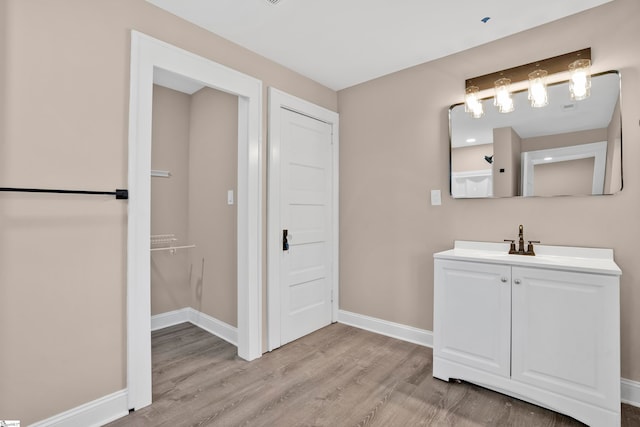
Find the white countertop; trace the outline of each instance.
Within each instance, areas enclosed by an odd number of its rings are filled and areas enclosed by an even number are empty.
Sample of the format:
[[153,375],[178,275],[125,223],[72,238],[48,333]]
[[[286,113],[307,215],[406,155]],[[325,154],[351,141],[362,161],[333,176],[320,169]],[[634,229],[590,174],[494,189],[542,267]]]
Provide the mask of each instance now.
[[566,270],[620,276],[622,272],[613,259],[613,249],[536,245],[534,246],[535,256],[508,254],[509,248],[509,243],[480,242],[464,241],[455,241],[454,248],[446,251],[435,253],[434,258],[498,264],[504,264],[527,267],[541,267],[560,270]]

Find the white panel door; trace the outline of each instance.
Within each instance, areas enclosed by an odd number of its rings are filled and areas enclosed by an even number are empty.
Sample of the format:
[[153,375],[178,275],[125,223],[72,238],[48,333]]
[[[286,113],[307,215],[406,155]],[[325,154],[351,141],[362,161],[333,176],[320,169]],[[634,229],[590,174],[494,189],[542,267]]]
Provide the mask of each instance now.
[[330,324],[332,317],[332,204],[332,125],[283,108],[282,112],[280,148],[280,194],[281,198],[280,215],[282,247],[280,265],[281,325],[281,344],[285,344]]
[[509,378],[510,372],[511,296],[511,268],[508,266],[444,260],[435,260],[434,317],[434,359],[443,358]]
[[607,332],[619,330],[619,311],[610,309],[619,305],[618,277],[517,267],[513,267],[513,332],[512,379],[533,385],[606,408],[619,410],[620,374],[620,364],[616,356],[619,345],[619,336]]

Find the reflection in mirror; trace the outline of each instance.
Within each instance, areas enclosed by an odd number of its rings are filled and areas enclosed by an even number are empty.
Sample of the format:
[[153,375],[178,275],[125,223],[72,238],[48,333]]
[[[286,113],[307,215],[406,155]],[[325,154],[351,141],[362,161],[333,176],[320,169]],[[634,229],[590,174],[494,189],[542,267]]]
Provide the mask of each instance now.
[[492,98],[483,100],[485,115],[477,120],[465,112],[464,104],[456,104],[450,108],[451,177],[451,195],[455,198],[483,198],[492,197],[612,194],[622,189],[622,138],[620,100],[620,77],[616,70],[592,76],[591,97],[578,101],[571,100],[567,81],[548,86],[549,104],[543,108],[530,108],[526,90],[513,94],[515,111],[506,114],[498,112],[492,104]]

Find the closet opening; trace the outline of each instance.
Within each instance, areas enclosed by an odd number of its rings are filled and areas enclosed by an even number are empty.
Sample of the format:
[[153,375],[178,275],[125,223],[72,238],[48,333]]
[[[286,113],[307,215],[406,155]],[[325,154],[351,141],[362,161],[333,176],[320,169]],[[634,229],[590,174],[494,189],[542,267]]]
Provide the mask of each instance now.
[[159,68],[154,68],[151,163],[151,237],[150,241],[151,331],[181,323],[189,322],[237,346],[237,207],[234,198],[237,186],[238,97],[203,85],[196,81]]

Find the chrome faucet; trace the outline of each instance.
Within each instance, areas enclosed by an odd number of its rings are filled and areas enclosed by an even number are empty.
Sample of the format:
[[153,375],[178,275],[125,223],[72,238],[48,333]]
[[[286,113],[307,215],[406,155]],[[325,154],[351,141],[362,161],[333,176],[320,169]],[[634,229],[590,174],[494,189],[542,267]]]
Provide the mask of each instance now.
[[529,241],[527,249],[525,251],[525,243],[524,236],[523,225],[519,225],[518,242],[518,248],[516,251],[515,240],[509,239],[503,240],[506,242],[510,242],[510,245],[509,254],[536,256],[535,255],[533,243],[540,243],[540,241]]

